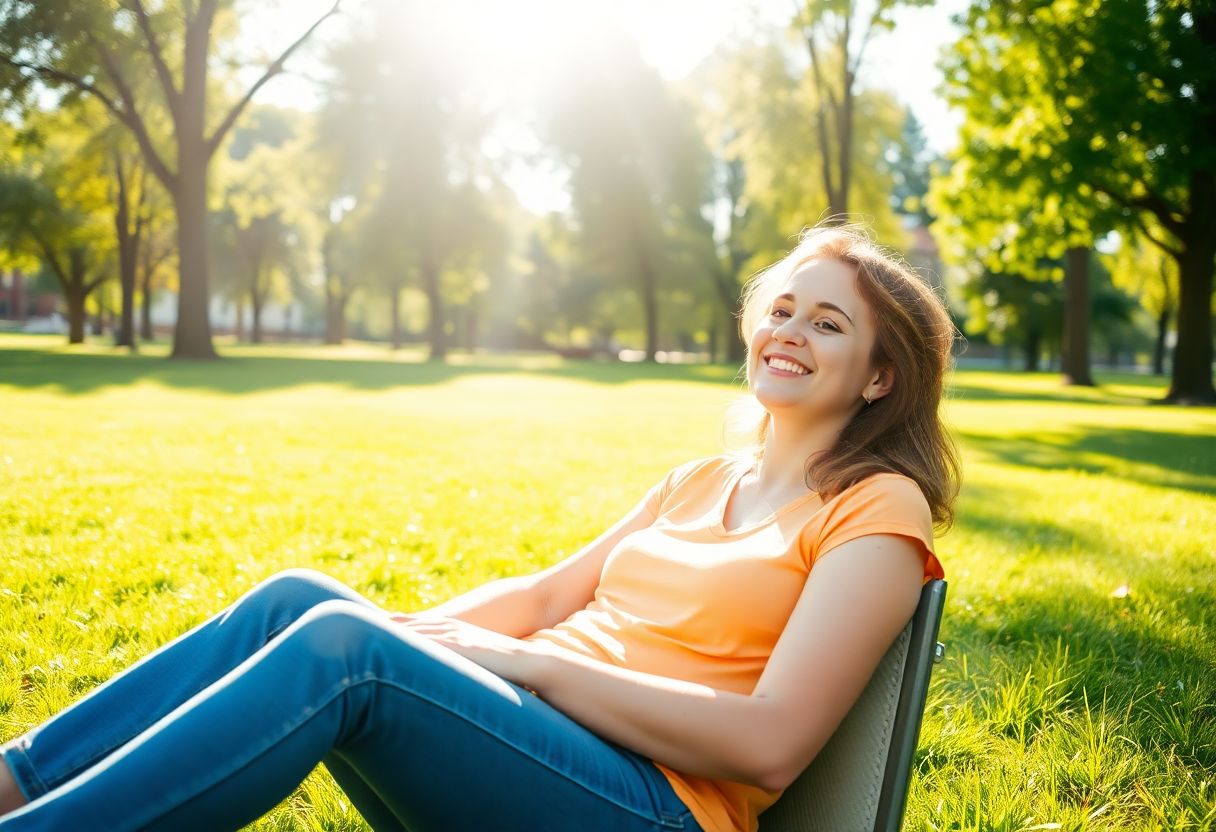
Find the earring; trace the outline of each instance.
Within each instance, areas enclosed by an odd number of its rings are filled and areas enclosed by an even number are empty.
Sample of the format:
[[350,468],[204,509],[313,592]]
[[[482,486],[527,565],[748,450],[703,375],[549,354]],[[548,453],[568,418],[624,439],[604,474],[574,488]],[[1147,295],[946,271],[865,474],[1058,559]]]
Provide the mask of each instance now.
[[863,393],[863,398],[865,401],[867,406],[871,405],[872,404],[872,400],[867,396]]

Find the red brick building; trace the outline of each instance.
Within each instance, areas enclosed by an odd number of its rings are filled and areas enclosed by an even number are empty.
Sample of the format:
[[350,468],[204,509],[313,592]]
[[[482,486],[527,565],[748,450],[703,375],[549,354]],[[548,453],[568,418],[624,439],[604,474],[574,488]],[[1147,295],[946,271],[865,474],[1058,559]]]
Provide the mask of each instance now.
[[46,317],[56,310],[60,299],[58,293],[39,291],[30,291],[29,282],[21,270],[16,269],[6,272],[0,270],[0,320],[24,321],[32,317]]

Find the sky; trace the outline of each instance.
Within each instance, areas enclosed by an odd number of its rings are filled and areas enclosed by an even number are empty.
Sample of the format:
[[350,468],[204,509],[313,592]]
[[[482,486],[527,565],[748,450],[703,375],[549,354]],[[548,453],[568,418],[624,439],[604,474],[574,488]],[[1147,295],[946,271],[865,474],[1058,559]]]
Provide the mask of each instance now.
[[[894,31],[876,34],[867,49],[859,85],[887,89],[909,106],[921,122],[930,147],[943,155],[954,147],[962,116],[950,110],[936,92],[942,77],[936,66],[941,50],[956,38],[950,18],[966,9],[968,0],[940,0],[932,7],[896,9]],[[618,25],[635,36],[645,58],[666,78],[674,81],[688,74],[718,44],[760,21],[784,24],[792,16],[793,0],[617,0],[596,7],[615,16]],[[332,0],[284,0],[251,4],[242,30],[256,33],[255,45],[274,55],[332,5]],[[495,26],[505,37],[527,49],[527,41],[546,38],[547,10],[560,6],[567,11],[574,0],[500,0],[486,4]],[[318,103],[315,85],[305,78],[316,65],[307,56],[288,64],[289,74],[274,79],[258,92],[257,102],[312,109]],[[512,183],[527,208],[537,211],[562,207],[561,184],[535,172],[518,174]],[[328,19],[318,31],[318,46],[342,35],[343,23]],[[250,68],[248,83],[260,73]]]

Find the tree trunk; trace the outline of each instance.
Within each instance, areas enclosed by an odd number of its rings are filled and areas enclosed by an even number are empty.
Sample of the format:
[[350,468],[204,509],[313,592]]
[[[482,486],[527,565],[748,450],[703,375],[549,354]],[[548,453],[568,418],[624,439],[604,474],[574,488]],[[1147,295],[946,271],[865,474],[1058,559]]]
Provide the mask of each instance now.
[[1041,338],[1041,333],[1037,330],[1031,330],[1026,333],[1025,352],[1025,360],[1024,369],[1028,372],[1038,372],[1040,368]]
[[234,335],[237,342],[241,342],[245,340],[244,316],[244,298],[238,297],[234,302],[235,310],[236,314]]
[[393,283],[390,288],[391,330],[391,347],[394,351],[400,349],[402,343],[400,321],[400,300],[401,288],[399,284]]
[[1216,239],[1208,228],[1202,232],[1190,235],[1191,239],[1185,239],[1182,255],[1178,260],[1180,290],[1177,317],[1178,340],[1174,350],[1171,385],[1165,401],[1177,404],[1216,404],[1216,390],[1213,386],[1211,367],[1213,357],[1211,308],[1213,285],[1213,262],[1216,257]]
[[1216,171],[1192,171],[1190,178],[1190,213],[1178,237],[1182,245],[1181,256],[1176,258],[1179,272],[1179,292],[1177,318],[1178,339],[1174,351],[1171,385],[1165,401],[1180,404],[1216,404],[1216,390],[1213,386],[1212,373],[1213,348],[1212,341],[1212,313],[1213,272],[1216,267],[1216,237],[1212,234],[1216,226]]
[[176,186],[172,191],[176,215],[180,273],[177,316],[172,357],[190,359],[213,359],[218,357],[214,349],[209,318],[208,232],[206,203],[209,156],[205,142],[206,128],[206,82],[210,27],[201,24],[188,26],[183,51],[182,88],[174,123],[177,146],[177,171]]
[[327,273],[323,280],[325,296],[325,330],[324,343],[328,345],[337,345],[342,342],[338,334],[339,326],[338,322],[339,308],[338,296],[333,287],[333,277]]
[[254,285],[250,292],[252,319],[252,343],[258,344],[262,343],[263,338],[261,324],[261,315],[264,302],[264,293],[259,290],[258,284],[259,280],[255,274]]
[[345,326],[344,321],[345,307],[349,294],[345,288],[345,283],[337,272],[334,253],[336,226],[331,224],[323,237],[321,254],[322,258],[323,281],[325,296],[325,336],[324,343],[328,345],[339,345],[345,340]]
[[746,357],[747,346],[740,331],[739,320],[733,310],[729,310],[726,319],[727,326],[726,331],[726,350],[727,362],[732,365],[739,365],[743,363]]
[[140,339],[146,341],[153,340],[154,336],[151,313],[153,300],[152,293],[152,277],[155,270],[148,244],[141,248],[143,262],[140,277],[141,313]]
[[839,141],[840,145],[838,155],[840,166],[837,180],[839,184],[838,205],[833,206],[833,213],[841,215],[848,213],[851,178],[852,142],[853,127],[854,97],[853,73],[848,70],[849,55],[846,41],[843,59],[845,67],[843,72],[844,88],[843,86],[839,130]]
[[[740,364],[745,360],[746,346],[739,333],[739,322],[735,314],[739,299],[737,289],[732,291],[732,282],[727,274],[715,274],[714,283],[721,301],[722,320],[725,325],[726,340],[725,345],[726,361],[731,364]],[[738,268],[734,264],[734,260],[732,256],[732,271],[737,274]],[[711,326],[711,332],[717,327]],[[716,352],[711,346],[711,352]]]
[[1157,321],[1157,333],[1154,350],[1152,371],[1154,375],[1164,375],[1164,368],[1166,344],[1170,315],[1170,308],[1164,304]]
[[1090,371],[1089,344],[1089,289],[1088,285],[1089,251],[1086,247],[1072,247],[1066,251],[1066,297],[1063,341],[1061,347],[1063,380],[1066,385],[1094,386]]
[[69,344],[80,344],[84,342],[86,321],[85,304],[87,296],[82,287],[76,286],[64,286],[64,293],[68,312],[69,332]]
[[429,361],[441,361],[445,359],[447,350],[445,331],[445,312],[440,289],[440,277],[438,267],[428,259],[424,259],[421,271],[423,286],[428,301],[430,350]]
[[140,339],[144,341],[150,341],[154,339],[154,335],[151,312],[152,306],[152,294],[147,280],[145,280],[142,287],[141,294]]
[[478,318],[477,311],[471,304],[465,311],[465,321],[466,321],[464,342],[466,350],[471,353],[476,349]]
[[650,362],[656,361],[658,316],[657,301],[657,281],[650,261],[643,257],[639,265],[639,292],[643,307],[645,327],[645,361]]
[[[184,146],[178,191],[174,196],[177,218],[177,233],[180,270],[177,317],[172,358],[213,359],[218,357],[213,346],[209,315],[209,295],[207,264],[206,188],[205,160],[199,158],[187,164]],[[202,147],[196,156],[203,157]]]
[[121,295],[121,313],[120,322],[116,330],[115,345],[128,347],[133,353],[136,349],[134,318],[137,258],[138,254],[138,230],[132,233],[130,221],[129,194],[121,158],[117,158],[116,165],[117,196],[115,215],[115,227],[117,236]]

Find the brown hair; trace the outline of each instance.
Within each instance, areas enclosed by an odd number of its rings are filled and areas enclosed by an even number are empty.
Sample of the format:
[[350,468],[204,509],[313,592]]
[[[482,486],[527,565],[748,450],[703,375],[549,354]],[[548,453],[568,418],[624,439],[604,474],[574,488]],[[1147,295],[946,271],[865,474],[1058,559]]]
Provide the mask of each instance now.
[[[781,260],[753,277],[743,290],[739,330],[748,349],[746,368],[750,378],[752,362],[750,337],[785,279],[810,260],[833,259],[855,267],[858,293],[870,305],[877,325],[877,337],[870,357],[873,367],[891,366],[895,380],[889,393],[860,410],[841,432],[834,446],[805,461],[808,483],[812,468],[821,495],[827,500],[874,473],[893,472],[908,476],[919,485],[930,507],[934,522],[944,530],[952,524],[961,471],[957,449],[939,415],[946,375],[952,364],[951,349],[957,332],[941,298],[897,256],[880,249],[858,226],[818,226],[804,232],[797,247]],[[747,433],[755,458],[761,457],[771,417],[764,411]]]

